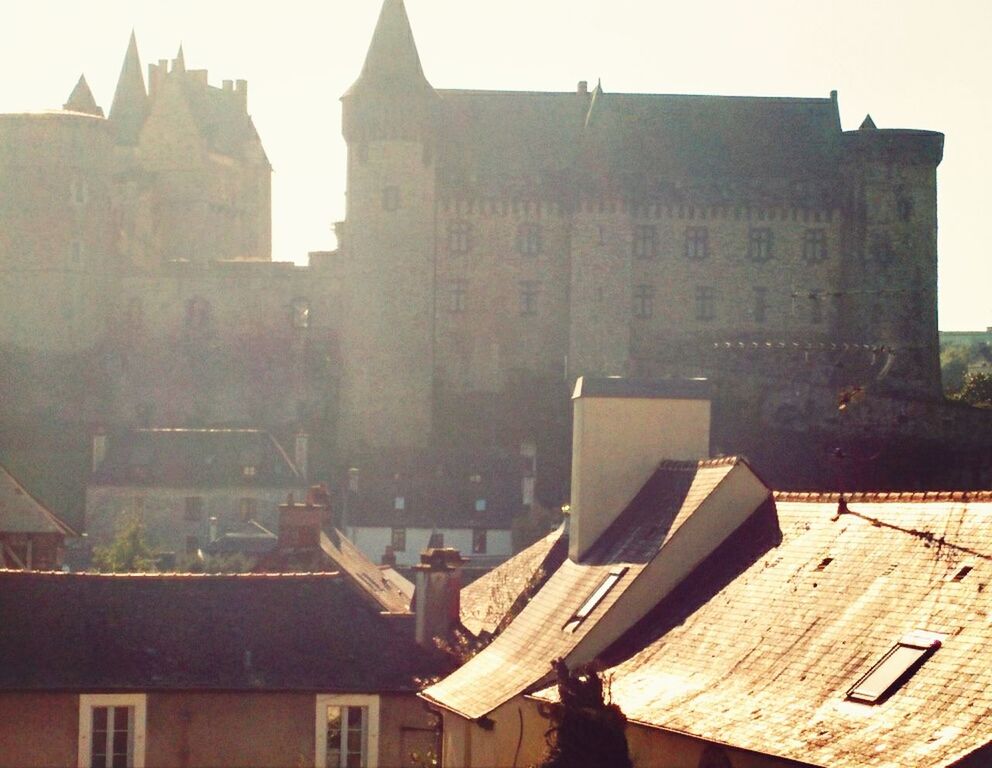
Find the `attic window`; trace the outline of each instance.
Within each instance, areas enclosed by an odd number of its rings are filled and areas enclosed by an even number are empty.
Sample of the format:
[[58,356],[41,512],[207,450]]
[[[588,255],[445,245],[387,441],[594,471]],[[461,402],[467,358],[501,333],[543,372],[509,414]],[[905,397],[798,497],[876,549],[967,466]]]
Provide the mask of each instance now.
[[820,562],[816,568],[817,571],[821,571],[825,569],[833,561],[833,557],[826,557]]
[[254,477],[256,473],[256,467],[253,465],[244,465],[243,468],[243,477]]
[[917,630],[906,635],[892,648],[860,679],[847,692],[847,698],[859,702],[872,704],[880,702],[904,682],[940,647],[943,636],[932,632]]
[[597,586],[563,627],[563,630],[572,634],[610,591],[626,572],[628,568],[624,566],[613,569]]
[[973,570],[973,566],[969,565],[965,565],[960,568],[954,576],[952,580],[955,581],[961,581]]

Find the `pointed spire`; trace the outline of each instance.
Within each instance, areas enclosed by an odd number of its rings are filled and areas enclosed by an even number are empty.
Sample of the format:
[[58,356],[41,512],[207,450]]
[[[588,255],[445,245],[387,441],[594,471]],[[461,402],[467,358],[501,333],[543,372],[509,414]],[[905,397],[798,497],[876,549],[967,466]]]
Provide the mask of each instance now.
[[602,110],[602,102],[604,94],[601,83],[601,79],[598,78],[596,86],[591,95],[590,102],[585,121],[585,128],[590,128],[597,116]]
[[148,113],[148,100],[134,31],[132,30],[129,44],[124,60],[109,115],[109,119],[116,124],[118,143],[136,144],[138,134]]
[[403,0],[384,0],[360,76],[346,95],[350,95],[361,88],[371,85],[379,87],[432,89],[424,74]]
[[866,116],[859,129],[859,130],[864,131],[869,131],[878,130],[869,112]]
[[104,116],[103,110],[97,105],[90,89],[84,75],[81,75],[76,85],[68,98],[67,102],[63,105],[63,109],[70,111],[94,115],[101,117]]
[[173,61],[172,72],[185,72],[186,70],[183,48],[181,42],[176,57]]

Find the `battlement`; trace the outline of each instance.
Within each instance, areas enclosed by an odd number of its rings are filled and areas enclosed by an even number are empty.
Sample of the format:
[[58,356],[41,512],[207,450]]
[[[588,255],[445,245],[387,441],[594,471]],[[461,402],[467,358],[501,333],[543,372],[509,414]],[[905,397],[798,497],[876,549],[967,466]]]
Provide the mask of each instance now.
[[186,87],[192,87],[204,93],[222,94],[241,106],[242,111],[247,112],[248,83],[243,79],[224,79],[220,87],[209,85],[207,69],[186,69],[184,61],[180,58],[170,60],[161,59],[156,63],[148,63],[148,95],[153,101],[160,95],[167,77],[181,77]]

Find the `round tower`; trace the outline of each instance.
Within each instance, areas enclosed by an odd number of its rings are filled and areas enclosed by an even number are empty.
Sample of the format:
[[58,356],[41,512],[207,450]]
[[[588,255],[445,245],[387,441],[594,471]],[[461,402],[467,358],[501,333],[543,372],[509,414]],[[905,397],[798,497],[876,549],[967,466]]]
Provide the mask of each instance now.
[[427,445],[432,427],[434,363],[433,345],[436,193],[433,141],[437,95],[424,76],[402,0],[385,0],[360,77],[342,98],[344,135],[348,146],[347,210],[340,246],[345,263],[342,341],[343,364],[339,442],[346,451],[391,448],[415,448]]
[[894,129],[879,130],[869,115],[858,131],[844,132],[844,168],[848,189],[844,258],[845,332],[853,338],[884,347],[894,355],[886,378],[901,382],[910,393],[940,397],[939,341],[937,330],[937,220],[936,169],[942,158],[943,134],[931,131]]

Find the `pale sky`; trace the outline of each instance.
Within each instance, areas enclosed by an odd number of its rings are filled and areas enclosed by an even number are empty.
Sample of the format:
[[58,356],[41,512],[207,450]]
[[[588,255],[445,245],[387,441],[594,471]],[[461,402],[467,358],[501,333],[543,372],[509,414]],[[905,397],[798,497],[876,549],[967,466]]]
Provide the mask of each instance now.
[[[736,2],[712,0],[612,0],[598,3],[573,0],[406,0],[426,76],[438,88],[572,91],[579,80],[602,81],[605,91],[825,97],[837,88],[844,129],[855,129],[869,111],[880,128],[922,128],[946,133],[945,156],[938,172],[940,327],[948,331],[992,327],[992,278],[982,180],[992,177],[992,109],[988,92],[992,6],[987,0],[951,0],[939,5],[930,0],[752,0]],[[0,113],[61,107],[81,72],[85,74],[99,104],[108,112],[130,31],[134,27],[143,64],[174,55],[182,41],[188,68],[208,69],[211,85],[226,79],[248,79],[249,108],[273,166],[273,258],[304,263],[307,251],[334,247],[331,225],[344,215],[345,147],[340,135],[340,96],[358,75],[380,6],[379,0],[290,0],[250,3],[240,0],[30,0],[5,0],[0,38]]]

